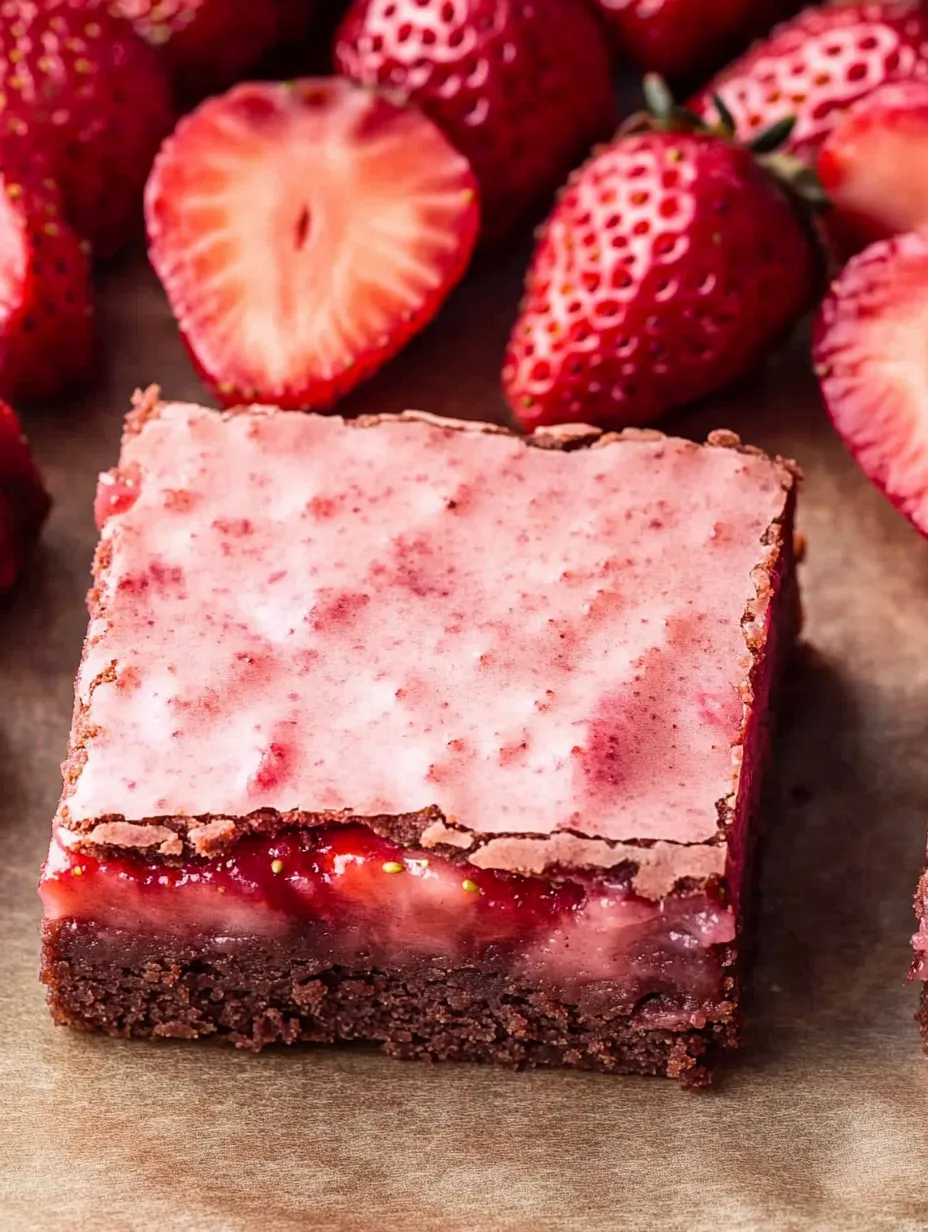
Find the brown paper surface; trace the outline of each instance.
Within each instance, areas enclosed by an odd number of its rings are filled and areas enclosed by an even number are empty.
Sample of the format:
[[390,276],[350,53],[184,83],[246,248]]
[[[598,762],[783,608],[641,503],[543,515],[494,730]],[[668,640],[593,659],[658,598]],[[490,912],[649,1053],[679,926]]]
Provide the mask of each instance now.
[[[923,857],[928,796],[928,546],[862,479],[825,422],[799,341],[760,381],[670,426],[700,439],[713,427],[733,427],[747,440],[799,458],[807,474],[801,520],[811,550],[804,571],[808,639],[816,650],[797,670],[769,797],[760,946],[747,1047],[712,1093],[687,1093],[662,1080],[398,1063],[364,1051],[310,1050],[247,1055],[194,1044],[124,1042],[75,1034],[51,1025],[37,979],[39,907],[35,885],[59,788],[58,765],[65,750],[94,533],[91,508],[96,472],[114,463],[123,415],[133,388],[157,380],[170,398],[203,398],[155,281],[140,257],[106,273],[100,290],[107,369],[96,392],[72,407],[30,414],[27,424],[57,502],[33,571],[0,617],[0,1230],[247,1232],[251,1229],[646,1230],[834,1229],[843,1232],[928,1228],[928,1069],[912,1019],[917,994],[905,985],[912,896]],[[408,407],[468,417],[500,418],[499,359],[518,299],[521,252],[497,269],[485,263],[456,294],[439,322],[348,404],[351,410],[398,411]]]

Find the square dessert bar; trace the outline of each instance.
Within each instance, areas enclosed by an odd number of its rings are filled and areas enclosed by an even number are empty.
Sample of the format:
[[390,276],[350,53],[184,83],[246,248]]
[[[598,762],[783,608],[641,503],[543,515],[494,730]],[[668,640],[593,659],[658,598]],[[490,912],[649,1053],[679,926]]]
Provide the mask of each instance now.
[[792,535],[796,484],[793,469],[719,432],[704,447],[645,431],[606,436],[593,429],[546,430],[526,439],[496,427],[408,414],[355,421],[250,408],[224,413],[159,401],[150,391],[128,419],[119,468],[102,479],[97,508],[102,530],[62,798],[42,882],[45,982],[57,1021],[115,1035],[221,1039],[245,1048],[299,1041],[374,1040],[395,1056],[563,1065],[706,1080],[715,1055],[736,1044],[750,864],[774,689],[800,622]]

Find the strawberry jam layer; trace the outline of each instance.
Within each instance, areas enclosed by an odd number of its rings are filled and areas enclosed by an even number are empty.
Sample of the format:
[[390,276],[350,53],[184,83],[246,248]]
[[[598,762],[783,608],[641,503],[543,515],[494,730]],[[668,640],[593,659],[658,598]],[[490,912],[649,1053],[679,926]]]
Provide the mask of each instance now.
[[206,948],[240,938],[292,939],[309,947],[319,964],[394,970],[426,961],[450,968],[471,967],[510,973],[577,1000],[598,989],[620,1011],[629,1011],[648,998],[650,1024],[670,1027],[702,1025],[707,1014],[724,1005],[721,947],[735,939],[733,915],[704,892],[669,897],[657,902],[642,899],[617,880],[601,875],[555,881],[475,868],[397,846],[358,824],[294,830],[278,836],[242,838],[225,857],[173,866],[122,856],[97,858],[65,848],[53,839],[40,890],[47,919],[91,922],[103,929],[153,936],[193,937]]

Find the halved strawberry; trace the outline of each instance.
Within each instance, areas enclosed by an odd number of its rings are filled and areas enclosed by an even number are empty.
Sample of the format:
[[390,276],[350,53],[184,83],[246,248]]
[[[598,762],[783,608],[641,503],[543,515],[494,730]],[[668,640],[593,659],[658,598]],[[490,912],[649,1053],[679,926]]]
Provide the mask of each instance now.
[[876,240],[928,225],[928,82],[912,81],[887,85],[853,106],[840,118],[819,155],[818,168],[822,183],[834,208],[827,221],[840,250],[845,256]]
[[596,140],[608,137],[615,128],[615,106],[610,77],[610,59],[603,33],[584,0],[366,0],[353,0],[335,39],[335,63],[342,74],[365,85],[389,88],[420,107],[470,161],[480,186],[484,235],[491,240],[503,239],[541,207]]
[[823,305],[816,326],[814,348],[816,366],[827,410],[845,443],[867,476],[923,534],[928,535],[928,336],[928,232],[920,231],[878,242],[848,263]]
[[204,378],[225,404],[262,399],[289,408],[328,406],[400,350],[433,316],[468,264],[479,226],[476,183],[467,162],[423,115],[378,93],[336,78],[242,85],[206,104],[182,121],[157,158],[145,195],[152,262],[164,285],[188,347]]

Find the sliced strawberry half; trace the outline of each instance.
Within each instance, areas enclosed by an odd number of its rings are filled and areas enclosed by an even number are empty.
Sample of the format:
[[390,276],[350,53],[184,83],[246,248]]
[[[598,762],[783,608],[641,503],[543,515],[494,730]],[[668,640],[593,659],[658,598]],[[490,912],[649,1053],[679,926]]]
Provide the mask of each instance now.
[[919,231],[876,243],[848,263],[823,305],[815,330],[815,359],[826,407],[841,437],[867,476],[923,534],[928,535],[928,254],[928,231]]
[[146,213],[152,262],[163,283],[191,354],[205,379],[225,405],[260,399],[291,408],[328,406],[392,356],[431,319],[468,264],[479,226],[476,183],[467,162],[420,112],[400,106],[382,94],[333,78],[244,85],[209,101],[182,122],[157,158],[146,192]]
[[928,81],[911,81],[889,84],[853,106],[837,123],[819,155],[819,175],[834,208],[829,217],[829,229],[834,233],[839,252],[846,256],[873,241],[928,225]]

